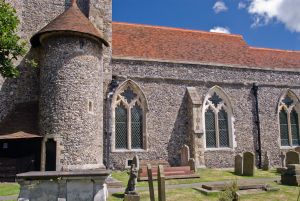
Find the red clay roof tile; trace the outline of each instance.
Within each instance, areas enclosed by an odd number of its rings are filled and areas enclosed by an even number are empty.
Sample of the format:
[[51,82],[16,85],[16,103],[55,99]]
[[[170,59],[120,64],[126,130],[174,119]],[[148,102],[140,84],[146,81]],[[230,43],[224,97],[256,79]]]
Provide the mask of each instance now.
[[34,47],[39,45],[40,43],[40,36],[43,34],[47,33],[60,32],[77,33],[86,34],[95,38],[102,42],[107,46],[109,46],[108,42],[103,38],[103,33],[92,24],[89,20],[81,11],[78,7],[76,3],[77,2],[73,2],[71,7],[64,12],[52,21],[33,36],[30,40],[31,43]]
[[118,57],[128,57],[146,59],[152,59],[197,62],[210,63],[265,68],[300,68],[300,51],[290,51],[251,47],[247,45],[241,35],[226,34],[173,28],[154,26],[113,22],[112,43],[113,56]]

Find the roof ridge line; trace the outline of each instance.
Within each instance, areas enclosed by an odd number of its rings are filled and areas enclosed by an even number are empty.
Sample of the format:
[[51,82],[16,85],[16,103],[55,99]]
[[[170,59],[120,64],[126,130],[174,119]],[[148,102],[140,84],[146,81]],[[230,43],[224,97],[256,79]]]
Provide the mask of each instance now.
[[172,27],[157,25],[152,25],[136,23],[120,22],[113,21],[113,24],[118,24],[132,26],[139,26],[155,28],[163,29],[174,30],[190,32],[195,32],[212,35],[221,35],[225,36],[234,37],[240,38],[244,40],[242,35],[238,34],[228,34],[224,33],[212,32],[200,30],[192,29],[180,28]]

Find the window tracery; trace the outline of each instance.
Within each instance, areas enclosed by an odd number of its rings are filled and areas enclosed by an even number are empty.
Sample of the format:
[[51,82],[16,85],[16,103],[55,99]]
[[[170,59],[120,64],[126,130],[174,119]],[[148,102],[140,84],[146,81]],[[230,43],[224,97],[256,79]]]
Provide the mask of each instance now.
[[297,97],[294,93],[289,90],[280,100],[279,103],[279,116],[280,134],[281,146],[299,146],[300,144],[299,127],[299,101]]
[[204,104],[203,113],[204,111],[204,128],[205,132],[206,148],[228,148],[232,147],[232,111],[229,100],[224,92],[218,87],[213,87],[208,93],[205,99]]
[[147,105],[144,95],[138,86],[133,82],[133,81],[129,80],[125,82],[117,89],[113,99],[113,105],[114,137],[113,150],[122,150],[146,149],[146,127],[145,129]]

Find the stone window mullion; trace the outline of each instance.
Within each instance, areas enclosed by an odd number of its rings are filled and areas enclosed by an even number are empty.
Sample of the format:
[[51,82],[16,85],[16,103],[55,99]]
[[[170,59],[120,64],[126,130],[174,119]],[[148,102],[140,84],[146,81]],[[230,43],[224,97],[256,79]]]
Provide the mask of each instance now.
[[214,111],[215,119],[215,128],[216,142],[216,147],[219,148],[220,147],[220,143],[219,138],[220,137],[219,134],[220,134],[219,131],[219,126],[218,115],[218,111],[216,110]]
[[128,130],[127,134],[128,138],[127,136],[128,142],[127,141],[128,145],[128,149],[130,150],[132,149],[131,146],[131,110],[132,106],[129,106],[128,109],[127,118],[128,122],[127,126],[128,124],[127,130],[128,128],[127,132]]
[[288,120],[287,118],[288,122],[288,135],[289,145],[292,146],[292,138],[291,123],[291,119],[290,114],[291,116],[291,112],[292,111],[288,110],[288,116],[287,114]]

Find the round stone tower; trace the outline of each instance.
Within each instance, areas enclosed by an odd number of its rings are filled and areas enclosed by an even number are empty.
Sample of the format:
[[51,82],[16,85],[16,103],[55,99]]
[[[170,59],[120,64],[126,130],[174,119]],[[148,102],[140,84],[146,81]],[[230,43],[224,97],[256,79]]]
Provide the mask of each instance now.
[[103,44],[108,46],[108,43],[103,39],[102,34],[84,15],[78,7],[75,0],[72,0],[72,6],[46,26],[31,38],[31,43],[33,47],[39,46],[41,50],[40,81],[39,114],[39,121],[40,131],[44,138],[42,148],[42,170],[53,170],[60,171],[94,169],[103,168],[103,73]]

